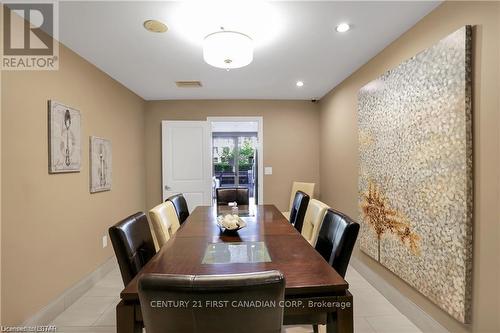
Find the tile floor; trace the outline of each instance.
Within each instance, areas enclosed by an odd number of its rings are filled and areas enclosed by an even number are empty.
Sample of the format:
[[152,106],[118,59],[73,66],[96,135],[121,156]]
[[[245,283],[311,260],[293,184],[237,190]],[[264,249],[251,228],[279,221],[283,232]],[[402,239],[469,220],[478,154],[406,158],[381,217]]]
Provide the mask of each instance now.
[[[84,295],[53,321],[53,325],[57,325],[57,332],[70,333],[87,333],[91,332],[100,333],[116,332],[115,315],[115,307],[119,300],[119,294],[122,289],[122,283],[118,267],[108,274]],[[356,271],[350,267],[345,278],[350,283],[350,290],[354,297],[354,324],[356,333],[415,333],[421,331],[401,313]],[[284,333],[301,333],[312,332],[312,326],[285,326]],[[320,327],[320,332],[325,332],[324,327]]]

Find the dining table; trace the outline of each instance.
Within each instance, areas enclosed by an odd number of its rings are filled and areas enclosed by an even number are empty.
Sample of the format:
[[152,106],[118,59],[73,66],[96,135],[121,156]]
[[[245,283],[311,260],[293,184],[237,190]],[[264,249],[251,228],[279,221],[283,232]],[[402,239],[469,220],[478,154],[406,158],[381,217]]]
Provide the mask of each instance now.
[[[349,285],[307,241],[274,205],[251,205],[234,207],[222,206],[198,206],[170,239],[124,288],[120,295],[120,301],[116,306],[117,333],[135,333],[142,332],[143,324],[138,292],[138,279],[148,273],[167,274],[207,275],[244,273],[279,270],[285,278],[284,325],[326,324],[327,332],[353,333],[353,297],[348,289]],[[217,218],[229,214],[238,215],[247,225],[236,232],[225,232],[217,225]]]

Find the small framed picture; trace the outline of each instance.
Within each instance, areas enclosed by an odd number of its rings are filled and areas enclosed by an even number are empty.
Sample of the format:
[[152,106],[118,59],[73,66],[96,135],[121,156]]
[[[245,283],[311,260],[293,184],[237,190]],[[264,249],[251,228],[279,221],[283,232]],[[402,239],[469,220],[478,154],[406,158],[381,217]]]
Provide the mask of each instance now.
[[48,105],[48,121],[49,173],[55,173],[78,172],[81,170],[81,116],[80,111],[56,101],[49,100]]
[[90,136],[90,192],[93,193],[111,190],[112,182],[112,150],[111,141],[109,140],[94,136]]

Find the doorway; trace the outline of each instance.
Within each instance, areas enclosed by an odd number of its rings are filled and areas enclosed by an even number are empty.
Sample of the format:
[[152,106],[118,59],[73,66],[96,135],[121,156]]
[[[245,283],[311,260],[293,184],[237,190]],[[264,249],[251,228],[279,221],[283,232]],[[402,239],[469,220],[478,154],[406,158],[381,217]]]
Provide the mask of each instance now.
[[241,187],[248,188],[250,204],[263,203],[262,191],[263,187],[262,175],[263,165],[261,156],[263,144],[262,140],[262,117],[211,117],[207,119],[211,125],[212,139],[212,195],[215,205],[215,191],[217,188],[232,187]]

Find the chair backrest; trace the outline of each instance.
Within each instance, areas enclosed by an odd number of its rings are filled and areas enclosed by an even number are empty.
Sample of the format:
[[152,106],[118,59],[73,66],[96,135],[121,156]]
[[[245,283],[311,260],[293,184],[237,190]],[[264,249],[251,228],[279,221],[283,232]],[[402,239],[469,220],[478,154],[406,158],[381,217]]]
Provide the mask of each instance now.
[[174,206],[171,201],[167,201],[156,206],[149,211],[150,218],[157,241],[159,247],[161,248],[170,238],[177,230],[180,226],[180,224]]
[[174,205],[178,219],[181,225],[189,216],[189,212],[186,200],[181,192],[178,194],[168,197],[166,201],[170,201]]
[[330,207],[324,203],[320,201],[312,198],[309,202],[304,219],[301,233],[304,238],[314,247],[316,244],[317,239],[320,228],[327,210]]
[[289,206],[291,211],[295,197],[295,195],[297,191],[301,191],[307,194],[310,198],[314,198],[314,193],[315,183],[297,182],[293,182],[292,187],[290,202]]
[[302,231],[302,227],[305,215],[309,201],[310,197],[305,193],[301,191],[297,191],[290,211],[289,222],[300,232]]
[[167,218],[163,218],[166,214],[166,209],[164,205],[160,204],[151,209],[148,214],[150,219],[154,235],[159,249],[170,239],[170,235],[168,230],[170,226]]
[[344,278],[349,262],[358,234],[360,226],[359,224],[346,215],[342,213],[329,208],[326,213],[319,233],[315,248],[343,278]]
[[146,215],[142,211],[128,217],[109,228],[109,234],[120,269],[123,281],[125,286],[133,279],[138,272],[156,253],[153,239]]
[[[279,305],[284,299],[285,279],[279,271],[269,271],[267,272],[222,275],[198,275],[146,274],[139,279],[138,288],[142,315],[147,333],[183,332],[188,333],[231,333],[235,332],[246,333],[255,332],[280,333],[283,319],[283,307]],[[262,306],[250,304],[260,301]],[[173,306],[182,304],[187,306]]]
[[227,205],[231,202],[237,202],[238,205],[249,205],[249,192],[248,188],[229,187],[231,188],[217,188],[216,193],[217,205]]

